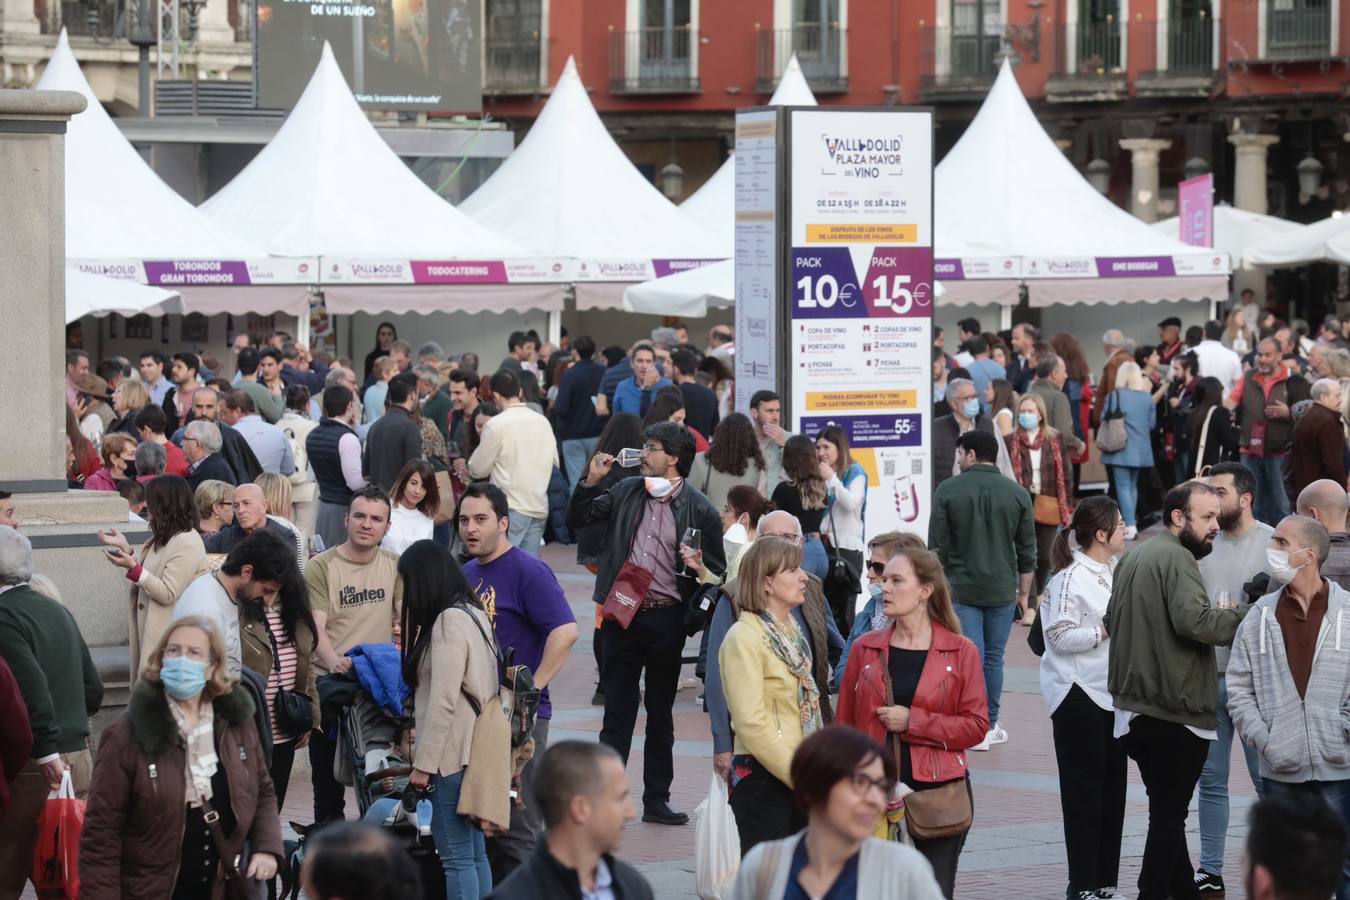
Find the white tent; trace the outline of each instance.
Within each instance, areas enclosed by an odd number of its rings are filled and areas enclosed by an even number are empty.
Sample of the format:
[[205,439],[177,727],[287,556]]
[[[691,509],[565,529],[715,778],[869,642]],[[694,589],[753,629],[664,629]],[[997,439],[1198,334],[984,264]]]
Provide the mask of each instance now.
[[[708,181],[681,204],[680,209],[719,237],[729,254],[734,253],[735,177],[734,155],[725,161]],[[769,101],[769,106],[816,106],[817,102],[794,53],[790,59],[775,91]]]
[[591,103],[573,60],[569,58],[552,94],[523,141],[482,186],[461,204],[462,211],[544,257],[568,257],[579,261],[576,272],[578,309],[617,305],[618,289],[595,291],[593,281],[640,281],[673,266],[666,261],[719,259],[728,256],[718,238],[684,214],[657,190],[633,165],[611,137]]
[[[1234,267],[1242,266],[1245,255],[1249,249],[1301,230],[1304,226],[1284,219],[1243,210],[1225,204],[1213,208],[1214,249],[1227,254]],[[1150,227],[1159,234],[1170,237],[1179,237],[1180,232],[1179,217],[1172,217],[1153,223]]]
[[178,292],[88,273],[72,268],[65,271],[65,320],[67,324],[86,316],[102,317],[113,313],[128,317],[143,314],[155,316],[182,311]]
[[[290,276],[304,261],[270,261],[261,247],[216,225],[161,180],[125,138],[101,104],[77,64],[64,30],[37,86],[39,90],[65,90],[84,94],[89,106],[70,120],[65,141],[66,255],[74,266],[130,280],[183,286],[187,309],[203,312],[271,313],[283,310],[299,313],[307,308],[306,288]],[[268,286],[247,289],[189,286],[221,283],[225,279],[244,284],[267,280]]]
[[1245,259],[1248,264],[1274,267],[1291,267],[1317,262],[1350,262],[1350,215],[1336,215],[1315,223],[1300,227],[1291,233],[1274,238],[1247,249]]
[[685,318],[700,318],[705,317],[709,306],[721,308],[733,306],[735,290],[735,260],[728,259],[701,267],[626,287],[623,293],[623,306],[627,311]]
[[1226,297],[1228,265],[1222,254],[1189,246],[1159,234],[1096,191],[1058,149],[1036,119],[1006,60],[991,90],[970,126],[936,169],[935,247],[936,271],[948,289],[948,303],[1016,303],[1018,280],[1029,281],[1030,304],[1037,307],[1058,303],[1109,303]]

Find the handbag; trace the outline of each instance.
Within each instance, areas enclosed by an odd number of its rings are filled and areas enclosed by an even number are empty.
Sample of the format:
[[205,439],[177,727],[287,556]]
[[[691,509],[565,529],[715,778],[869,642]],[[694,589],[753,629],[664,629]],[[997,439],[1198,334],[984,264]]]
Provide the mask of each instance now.
[[[654,577],[654,573],[625,559],[602,606],[602,618],[616,622],[624,631],[630,626],[645,597]],[[631,553],[638,529],[635,522],[627,555]]]
[[1034,494],[1032,498],[1034,520],[1037,525],[1059,526],[1061,522],[1059,503],[1058,499],[1054,496],[1042,494]]
[[1042,611],[1044,607],[1044,601],[1036,609],[1034,621],[1028,633],[1027,642],[1030,649],[1036,657],[1042,657],[1046,649],[1042,619]]
[[[921,839],[943,838],[960,834],[969,828],[973,820],[973,807],[965,778],[927,790],[911,792],[904,797],[904,821],[911,837]],[[889,736],[898,773],[902,770],[902,749],[899,735],[891,732]],[[887,705],[895,705],[893,689],[888,666],[881,666]]]
[[296,739],[313,729],[313,700],[307,693],[280,687],[281,673],[278,642],[264,619],[263,626],[267,631],[273,654],[273,667],[277,674],[279,687],[274,699],[274,710],[276,723],[279,729],[289,738]]
[[831,505],[829,513],[831,541],[825,544],[828,561],[827,573],[821,585],[826,596],[848,597],[857,595],[861,589],[861,571],[855,568],[849,560],[845,558],[835,544],[837,534]]
[[1199,443],[1196,451],[1194,471],[1193,473],[1194,477],[1199,478],[1204,467],[1204,457],[1207,444],[1208,434],[1211,421],[1218,407],[1217,405],[1211,407],[1208,411],[1205,418],[1199,438]]
[[1107,402],[1107,408],[1103,410],[1102,420],[1097,429],[1096,438],[1097,445],[1102,452],[1112,453],[1124,450],[1128,442],[1128,437],[1123,412],[1120,408],[1118,395],[1114,393]]
[[73,789],[71,774],[68,768],[57,790],[50,793],[35,822],[29,822],[37,831],[31,871],[31,877],[38,896],[47,900],[76,900],[80,895],[79,850],[85,811],[85,801],[76,798]]
[[450,471],[437,468],[434,473],[439,499],[438,505],[432,516],[433,524],[441,525],[454,521],[456,509],[456,493]]
[[251,900],[253,892],[247,884],[239,868],[240,855],[229,855],[227,843],[219,824],[219,814],[213,809],[208,800],[199,796],[196,797],[203,813],[203,818],[207,826],[218,855],[225,882],[225,894],[228,900]]
[[[537,717],[542,692],[534,686],[532,669],[524,665],[511,665],[512,661],[503,655],[499,644],[489,637],[476,616],[468,614],[492,652],[496,661],[499,680],[499,695],[504,695],[503,705],[511,725],[511,746],[518,749],[531,739]],[[464,693],[476,715],[482,713],[476,700]],[[508,650],[506,655],[511,655],[514,651]]]

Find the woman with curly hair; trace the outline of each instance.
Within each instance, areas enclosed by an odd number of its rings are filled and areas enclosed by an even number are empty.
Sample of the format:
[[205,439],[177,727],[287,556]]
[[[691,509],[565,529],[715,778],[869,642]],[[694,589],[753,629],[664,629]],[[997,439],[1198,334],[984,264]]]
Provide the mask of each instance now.
[[786,481],[781,482],[774,488],[771,499],[777,509],[789,512],[798,519],[802,530],[803,567],[807,572],[823,580],[828,572],[829,561],[820,536],[823,521],[827,511],[828,486],[823,477],[814,442],[803,434],[789,437],[783,449],[782,471]]
[[752,424],[748,417],[740,413],[734,413],[722,419],[714,431],[709,449],[696,455],[688,480],[718,508],[725,507],[729,491],[738,485],[746,485],[764,494],[766,490],[766,463]]

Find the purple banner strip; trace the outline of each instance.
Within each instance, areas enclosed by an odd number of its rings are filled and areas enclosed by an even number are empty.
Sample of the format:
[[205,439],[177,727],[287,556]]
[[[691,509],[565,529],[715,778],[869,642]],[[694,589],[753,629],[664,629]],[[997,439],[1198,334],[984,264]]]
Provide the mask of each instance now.
[[504,261],[468,261],[462,260],[428,261],[412,260],[411,264],[414,283],[419,284],[490,284],[507,282],[506,267]]
[[801,434],[813,439],[828,425],[835,424],[844,428],[848,435],[850,447],[921,447],[921,415],[907,413],[887,415],[849,415],[807,416],[802,418]]
[[179,260],[175,261],[143,261],[147,284],[161,286],[186,286],[247,285],[251,284],[246,262],[237,260]]
[[1157,276],[1170,277],[1176,275],[1172,257],[1124,257],[1120,258],[1098,257],[1096,261],[1099,277],[1105,278],[1118,277],[1153,277]]

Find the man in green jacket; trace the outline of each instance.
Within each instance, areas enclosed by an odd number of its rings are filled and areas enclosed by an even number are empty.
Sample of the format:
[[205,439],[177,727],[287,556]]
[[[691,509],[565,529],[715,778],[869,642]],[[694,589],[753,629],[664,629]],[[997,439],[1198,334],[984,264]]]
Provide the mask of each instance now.
[[33,738],[32,755],[11,786],[10,804],[0,815],[0,897],[18,897],[29,878],[37,835],[36,822],[50,791],[59,787],[64,773],[69,770],[74,791],[81,800],[87,794],[92,774],[92,756],[88,748],[89,718],[102,706],[103,686],[87,647],[69,610],[33,589],[29,583],[32,576],[32,549],[28,539],[12,528],[0,525],[0,655],[12,670],[27,707]]
[[1108,685],[1116,710],[1115,733],[1137,765],[1149,796],[1149,829],[1138,883],[1140,900],[1198,897],[1185,836],[1186,813],[1208,755],[1210,742],[1216,740],[1218,686],[1214,647],[1231,643],[1249,604],[1235,597],[1235,608],[1219,609],[1211,607],[1197,561],[1209,553],[1219,529],[1220,500],[1213,486],[1192,480],[1169,490],[1163,503],[1166,530],[1124,555],[1115,572],[1105,622],[1109,637]]
[[997,466],[1000,439],[979,428],[962,434],[956,442],[961,475],[943,481],[934,495],[928,546],[939,555],[952,590],[954,606],[964,634],[973,641],[982,654],[990,727],[984,741],[970,749],[987,751],[991,745],[1006,742],[1009,736],[997,719],[1002,688],[1004,653],[1019,601],[1028,596],[1036,563],[1035,529],[1030,494],[1016,482],[1002,475]]

